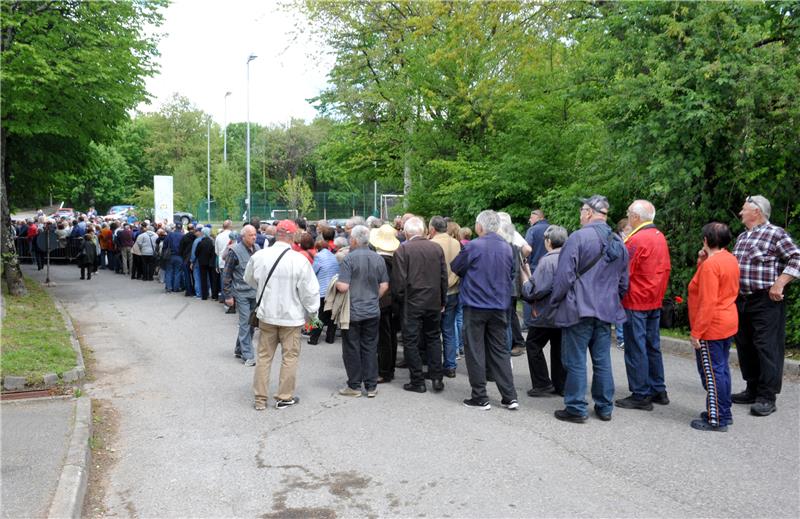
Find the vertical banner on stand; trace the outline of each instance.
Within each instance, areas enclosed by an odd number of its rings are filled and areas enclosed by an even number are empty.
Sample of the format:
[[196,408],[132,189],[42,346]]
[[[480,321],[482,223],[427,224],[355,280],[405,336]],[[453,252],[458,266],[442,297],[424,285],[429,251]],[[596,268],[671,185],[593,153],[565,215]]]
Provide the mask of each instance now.
[[173,206],[173,176],[154,176],[154,203],[155,213],[154,215],[155,221],[161,222],[165,221],[172,222],[174,213]]

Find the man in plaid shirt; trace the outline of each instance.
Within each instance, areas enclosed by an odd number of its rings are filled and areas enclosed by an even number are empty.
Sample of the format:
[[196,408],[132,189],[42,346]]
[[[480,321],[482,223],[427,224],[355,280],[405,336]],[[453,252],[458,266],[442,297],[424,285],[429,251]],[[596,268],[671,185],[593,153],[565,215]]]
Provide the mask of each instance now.
[[732,396],[732,402],[742,404],[752,404],[751,413],[757,416],[767,416],[775,411],[776,394],[781,391],[785,342],[786,307],[784,299],[784,287],[794,279],[800,277],[800,251],[785,230],[770,223],[771,204],[764,196],[756,195],[747,198],[740,212],[741,220],[747,230],[737,237],[734,253],[740,265],[740,291],[737,303],[739,318],[739,328],[735,338],[742,375],[747,384],[745,390]]

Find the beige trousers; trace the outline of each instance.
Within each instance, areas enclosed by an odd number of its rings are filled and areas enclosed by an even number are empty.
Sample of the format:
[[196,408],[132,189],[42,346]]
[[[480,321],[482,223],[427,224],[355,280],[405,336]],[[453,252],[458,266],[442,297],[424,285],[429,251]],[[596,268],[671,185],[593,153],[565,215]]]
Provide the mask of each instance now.
[[293,397],[296,381],[296,374],[300,348],[301,326],[292,327],[278,326],[260,322],[259,327],[260,332],[257,350],[253,386],[256,403],[266,404],[268,397],[271,367],[279,342],[282,347],[282,359],[279,377],[278,391],[274,398],[282,400],[287,400]]

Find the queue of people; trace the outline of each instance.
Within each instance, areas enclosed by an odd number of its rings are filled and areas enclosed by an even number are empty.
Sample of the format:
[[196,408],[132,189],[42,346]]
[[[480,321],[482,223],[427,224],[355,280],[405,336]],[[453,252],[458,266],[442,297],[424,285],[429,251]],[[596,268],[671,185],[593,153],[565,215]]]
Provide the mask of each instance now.
[[[233,352],[246,367],[255,367],[253,386],[255,410],[267,408],[270,366],[280,344],[282,360],[275,400],[279,410],[300,403],[295,391],[302,336],[306,333],[308,344],[333,343],[340,332],[346,381],[339,390],[341,396],[376,398],[380,384],[392,383],[398,368],[410,371],[403,389],[412,393],[444,392],[446,379],[457,377],[458,360],[464,358],[471,391],[462,404],[473,409],[491,410],[488,382],[497,385],[501,406],[514,411],[520,407],[512,369],[512,357],[526,352],[531,384],[529,398],[563,397],[564,406],[553,415],[565,422],[582,423],[589,418],[588,388],[596,418],[609,422],[616,407],[645,412],[670,403],[660,344],[659,321],[672,267],[667,239],[655,223],[656,208],[646,200],[634,200],[627,208],[627,227],[622,234],[608,226],[609,201],[601,194],[581,199],[579,229],[570,234],[565,228],[548,223],[541,208],[532,211],[525,237],[516,232],[507,215],[486,209],[476,216],[474,233],[439,215],[425,220],[409,213],[391,223],[375,218],[352,217],[343,228],[288,219],[269,226],[255,220],[236,232],[228,220],[214,237],[210,226],[190,225],[185,233],[179,224],[102,225],[86,225],[82,275],[99,263],[135,279],[152,280],[156,270],[167,291],[225,303],[226,312],[239,314]],[[800,276],[800,251],[785,230],[769,222],[771,205],[763,195],[747,197],[739,214],[746,229],[736,240],[732,254],[727,248],[734,239],[727,224],[713,221],[702,228],[696,273],[688,287],[689,318],[698,371],[707,394],[705,410],[689,423],[697,430],[724,432],[733,423],[732,404],[747,404],[756,417],[774,413],[781,388],[786,319],[783,287]],[[621,324],[629,395],[615,400],[615,386],[611,366],[611,334]],[[728,356],[735,340],[746,389],[733,395]],[[517,299],[523,299],[525,338],[517,331]],[[402,339],[404,359],[397,362],[398,336]],[[592,363],[591,385],[586,365],[587,351]],[[549,360],[543,352],[549,343]]]

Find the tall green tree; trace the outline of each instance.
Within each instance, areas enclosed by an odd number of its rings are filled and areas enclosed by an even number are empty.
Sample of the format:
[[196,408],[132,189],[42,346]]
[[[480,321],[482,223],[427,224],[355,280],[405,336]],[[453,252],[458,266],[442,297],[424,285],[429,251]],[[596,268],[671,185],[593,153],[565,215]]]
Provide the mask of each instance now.
[[78,171],[88,161],[90,141],[101,143],[112,136],[117,125],[127,118],[127,111],[146,98],[144,79],[155,71],[153,59],[157,54],[156,39],[145,27],[157,27],[161,22],[160,8],[167,4],[164,0],[87,2],[59,1],[5,1],[0,4],[0,84],[0,148],[1,186],[0,217],[4,229],[2,243],[3,268],[9,291],[15,295],[25,291],[10,231],[9,202],[27,197],[31,190],[45,194],[60,173]]

